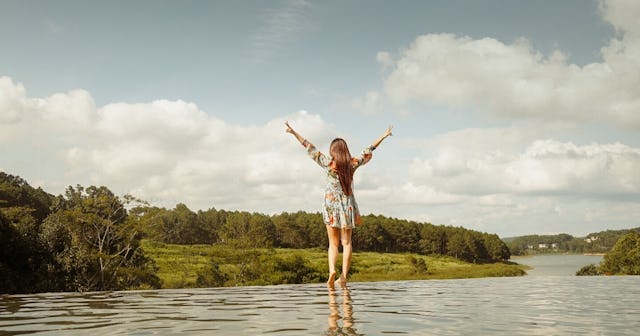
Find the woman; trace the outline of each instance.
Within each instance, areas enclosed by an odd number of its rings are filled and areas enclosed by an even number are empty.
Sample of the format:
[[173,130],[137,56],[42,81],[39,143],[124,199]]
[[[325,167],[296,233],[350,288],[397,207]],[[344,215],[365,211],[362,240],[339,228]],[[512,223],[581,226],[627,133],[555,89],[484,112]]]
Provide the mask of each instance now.
[[343,255],[342,272],[339,279],[340,286],[346,286],[347,277],[350,267],[352,252],[351,236],[353,228],[361,223],[360,213],[353,192],[353,175],[355,170],[368,162],[372,156],[372,151],[376,149],[384,139],[392,135],[390,126],[382,136],[376,140],[374,144],[365,149],[359,157],[352,157],[345,141],[339,138],[334,139],[331,143],[328,157],[316,149],[316,147],[304,138],[285,122],[287,132],[292,134],[307,150],[312,159],[326,171],[327,183],[322,210],[323,220],[326,225],[329,243],[328,252],[329,273],[328,286],[333,288],[336,275],[335,265],[337,260],[339,243],[341,242],[343,247]]

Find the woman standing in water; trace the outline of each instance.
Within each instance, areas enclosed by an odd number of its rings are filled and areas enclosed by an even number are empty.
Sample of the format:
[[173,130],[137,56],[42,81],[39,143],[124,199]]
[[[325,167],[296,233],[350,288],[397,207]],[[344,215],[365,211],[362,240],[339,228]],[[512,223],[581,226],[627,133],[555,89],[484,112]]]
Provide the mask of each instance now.
[[337,260],[339,243],[341,242],[343,247],[343,255],[342,272],[339,279],[340,286],[346,285],[352,254],[351,236],[353,228],[361,223],[360,213],[353,192],[353,174],[357,168],[367,163],[372,157],[372,153],[380,144],[383,140],[392,135],[390,126],[381,137],[376,140],[373,144],[365,149],[359,157],[352,157],[345,141],[339,137],[330,142],[329,157],[317,150],[315,146],[305,139],[286,122],[286,132],[293,134],[306,149],[311,158],[325,170],[327,182],[322,209],[323,220],[326,225],[329,243],[328,252],[329,273],[328,286],[333,287],[336,275],[335,265]]

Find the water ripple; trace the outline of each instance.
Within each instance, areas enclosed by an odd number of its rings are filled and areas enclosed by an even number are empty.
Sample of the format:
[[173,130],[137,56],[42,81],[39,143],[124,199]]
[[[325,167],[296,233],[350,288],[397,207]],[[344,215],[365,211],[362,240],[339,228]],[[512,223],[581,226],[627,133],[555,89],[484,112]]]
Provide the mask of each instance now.
[[328,290],[322,285],[292,285],[255,287],[84,293],[58,293],[27,295],[4,295],[0,297],[0,335],[34,334],[39,335],[195,335],[214,334],[341,335],[387,335],[392,334],[449,335],[636,335],[640,327],[640,277],[538,277],[363,283],[354,283],[347,289]]

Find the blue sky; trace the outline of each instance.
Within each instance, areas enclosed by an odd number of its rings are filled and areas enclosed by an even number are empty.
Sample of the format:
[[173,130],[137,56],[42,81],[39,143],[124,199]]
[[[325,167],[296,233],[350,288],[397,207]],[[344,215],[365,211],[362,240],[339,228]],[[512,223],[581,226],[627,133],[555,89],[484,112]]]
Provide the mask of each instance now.
[[317,211],[322,194],[322,174],[284,132],[285,119],[323,149],[333,136],[345,136],[355,154],[393,123],[395,135],[376,152],[373,161],[356,176],[356,194],[363,212],[471,228],[503,235],[564,232],[580,235],[599,230],[640,226],[640,173],[639,58],[640,7],[632,1],[482,1],[55,1],[2,1],[0,13],[0,168],[57,194],[75,183],[107,185],[118,193],[130,193],[169,208],[182,201],[194,210],[212,207],[274,213],[299,210]]

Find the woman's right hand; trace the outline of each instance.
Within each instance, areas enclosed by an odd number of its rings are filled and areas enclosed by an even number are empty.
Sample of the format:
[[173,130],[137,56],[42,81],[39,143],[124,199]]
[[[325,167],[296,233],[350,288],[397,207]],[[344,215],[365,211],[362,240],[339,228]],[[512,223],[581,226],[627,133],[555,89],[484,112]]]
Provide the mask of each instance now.
[[289,124],[288,121],[285,121],[285,124],[287,128],[286,131],[288,133],[294,134],[295,136],[296,132],[293,129]]

